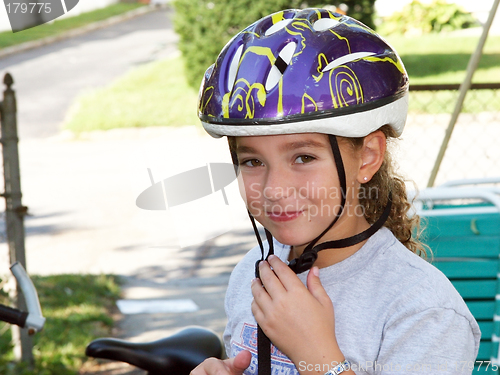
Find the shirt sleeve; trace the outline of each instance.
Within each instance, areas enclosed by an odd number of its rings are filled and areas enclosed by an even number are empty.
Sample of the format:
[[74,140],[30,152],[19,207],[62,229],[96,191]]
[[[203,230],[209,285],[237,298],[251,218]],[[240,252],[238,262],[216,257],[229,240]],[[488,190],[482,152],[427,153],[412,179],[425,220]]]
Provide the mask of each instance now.
[[452,309],[440,308],[430,308],[423,311],[402,317],[388,326],[384,331],[384,335],[376,364],[373,364],[372,373],[388,375],[393,374],[412,373],[449,375],[472,374],[479,344],[478,340],[479,332],[474,332],[474,327],[469,320]]

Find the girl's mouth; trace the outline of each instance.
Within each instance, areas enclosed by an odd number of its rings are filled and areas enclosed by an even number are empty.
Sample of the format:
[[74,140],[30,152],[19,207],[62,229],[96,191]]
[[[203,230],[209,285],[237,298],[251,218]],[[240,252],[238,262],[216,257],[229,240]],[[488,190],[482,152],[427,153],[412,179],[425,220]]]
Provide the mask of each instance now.
[[272,220],[278,222],[282,222],[294,220],[302,214],[302,211],[292,211],[290,212],[267,212],[266,215]]

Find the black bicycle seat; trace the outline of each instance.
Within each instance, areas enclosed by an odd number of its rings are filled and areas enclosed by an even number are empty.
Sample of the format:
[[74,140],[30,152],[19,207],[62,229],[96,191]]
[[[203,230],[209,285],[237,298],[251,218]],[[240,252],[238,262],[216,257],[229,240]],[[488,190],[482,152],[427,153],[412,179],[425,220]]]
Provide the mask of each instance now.
[[209,357],[221,358],[223,352],[221,340],[215,332],[201,327],[188,327],[175,334],[157,341],[142,343],[134,343],[122,340],[110,338],[103,338],[92,341],[86,348],[86,355],[90,357],[107,359],[125,362],[147,371],[149,375],[187,375],[198,365]]

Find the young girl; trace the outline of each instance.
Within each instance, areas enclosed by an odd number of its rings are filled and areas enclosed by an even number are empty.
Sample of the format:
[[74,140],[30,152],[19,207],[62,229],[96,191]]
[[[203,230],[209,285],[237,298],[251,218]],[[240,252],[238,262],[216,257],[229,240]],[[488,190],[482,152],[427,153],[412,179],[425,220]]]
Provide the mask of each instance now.
[[403,64],[394,50],[372,30],[351,18],[320,9],[282,11],[261,19],[238,34],[226,45],[215,64],[207,70],[200,91],[199,116],[206,130],[215,137],[228,136],[231,154],[239,172],[242,193],[255,229],[255,219],[265,227],[268,242],[260,244],[248,253],[232,273],[226,297],[227,326],[224,336],[228,360],[209,359],[194,370],[192,374],[316,374],[454,374],[471,373],[480,340],[479,328],[462,299],[444,275],[418,255],[426,252],[412,236],[418,219],[406,216],[409,208],[404,182],[394,175],[391,160],[386,148],[387,140],[402,134],[408,108],[408,79]]

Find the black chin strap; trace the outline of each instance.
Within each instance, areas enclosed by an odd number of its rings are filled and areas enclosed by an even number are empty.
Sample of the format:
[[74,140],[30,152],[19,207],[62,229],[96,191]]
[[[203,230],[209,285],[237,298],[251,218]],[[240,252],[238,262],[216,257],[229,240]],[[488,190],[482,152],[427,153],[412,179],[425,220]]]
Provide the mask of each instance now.
[[377,220],[377,221],[364,231],[353,236],[338,240],[328,241],[315,246],[306,253],[305,250],[301,256],[293,260],[289,264],[289,266],[296,274],[304,272],[308,270],[312,267],[318,256],[319,251],[327,249],[335,249],[349,247],[359,243],[369,238],[381,228],[388,218],[392,207],[392,194],[390,191],[387,204],[381,216]]
[[[271,375],[271,342],[260,326],[261,325],[257,325],[257,342],[258,364],[258,374],[267,375]],[[258,240],[262,256],[255,264],[255,277],[260,278],[259,263],[263,260],[267,260],[268,256],[274,254],[273,239],[271,233],[265,228],[265,232],[269,246],[269,250],[267,256],[264,255],[265,253],[263,245],[254,219],[249,211],[249,214],[255,234]]]

